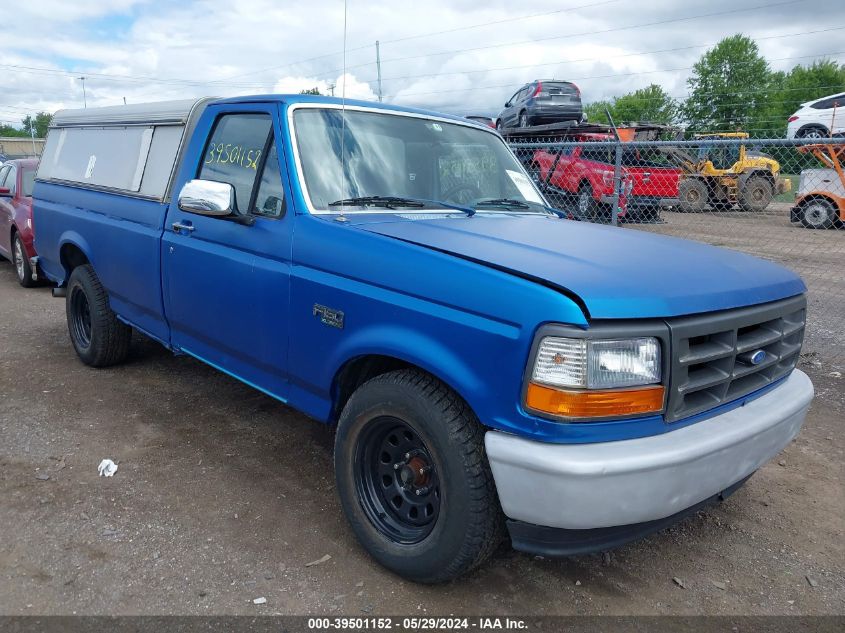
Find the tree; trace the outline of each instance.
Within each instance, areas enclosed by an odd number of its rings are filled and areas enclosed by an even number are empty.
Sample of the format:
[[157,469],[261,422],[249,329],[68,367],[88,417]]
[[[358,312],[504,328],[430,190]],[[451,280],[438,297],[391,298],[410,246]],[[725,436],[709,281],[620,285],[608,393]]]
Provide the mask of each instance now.
[[676,117],[678,106],[676,101],[658,85],[652,84],[645,88],[639,89],[633,92],[614,99],[612,104],[611,113],[616,122],[648,122],[666,124],[672,123]]
[[625,122],[647,122],[665,124],[670,124],[675,121],[678,109],[677,101],[656,84],[652,84],[646,87],[608,101],[604,100],[587,104],[584,108],[588,121],[607,123],[606,109],[610,111],[615,123],[619,124]]
[[31,115],[27,115],[23,120],[23,130],[26,136],[31,136],[33,127],[34,127],[35,137],[42,138],[46,137],[47,131],[53,119],[53,115],[45,112],[40,112],[35,115],[34,120]]
[[611,101],[605,100],[585,104],[583,109],[588,121],[594,123],[607,123],[606,109],[610,109],[613,116],[612,109],[613,105]]
[[690,92],[680,111],[693,131],[722,131],[745,130],[756,134],[754,127],[764,120],[769,109],[769,97],[768,92],[772,77],[768,62],[762,57],[756,44],[752,39],[739,33],[721,40],[714,48],[707,51],[695,65],[687,82]]
[[319,90],[316,86],[308,89],[304,89],[299,92],[299,94],[308,95],[321,95],[320,91]]
[[4,125],[0,125],[0,137],[27,137],[30,135],[23,130],[19,129],[7,124],[2,124]]
[[768,118],[771,130],[776,136],[782,136],[787,124],[787,120],[803,103],[842,91],[845,86],[845,64],[838,64],[831,60],[818,60],[807,66],[796,65],[787,73],[780,72],[774,74],[770,94],[770,104]]

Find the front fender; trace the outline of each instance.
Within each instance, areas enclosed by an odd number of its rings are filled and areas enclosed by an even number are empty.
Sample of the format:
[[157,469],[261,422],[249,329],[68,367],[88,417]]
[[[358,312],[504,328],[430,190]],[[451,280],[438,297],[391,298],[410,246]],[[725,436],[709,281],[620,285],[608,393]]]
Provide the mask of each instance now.
[[[435,376],[453,389],[476,410],[472,402],[482,396],[486,384],[477,370],[472,367],[460,356],[434,337],[398,324],[380,325],[360,329],[347,339],[336,350],[326,365],[326,373],[323,377],[322,384],[333,384],[340,371],[350,362],[361,357],[374,355],[392,357],[416,366]],[[332,373],[331,369],[336,367],[337,371]]]

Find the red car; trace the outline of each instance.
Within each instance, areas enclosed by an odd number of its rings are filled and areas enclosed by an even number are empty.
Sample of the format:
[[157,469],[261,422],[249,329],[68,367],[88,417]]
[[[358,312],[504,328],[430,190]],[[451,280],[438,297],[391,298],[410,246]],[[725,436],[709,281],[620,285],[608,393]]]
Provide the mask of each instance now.
[[[582,134],[576,140],[585,144],[565,149],[562,153],[541,148],[534,153],[531,169],[540,183],[545,183],[547,193],[564,195],[575,198],[577,214],[586,219],[609,215],[609,210],[613,195],[614,183],[615,147],[607,144],[590,146],[589,142],[609,141],[612,137],[602,134]],[[651,160],[637,149],[624,148],[622,158],[622,174],[623,186],[620,198],[620,209],[625,209],[624,219],[631,221],[656,218],[659,208],[676,205],[678,201],[678,184],[681,172],[678,168]]]
[[36,267],[31,261],[36,255],[33,245],[32,198],[33,184],[38,163],[38,159],[20,159],[5,162],[0,169],[0,254],[11,260],[15,264],[18,280],[23,287],[33,287],[36,283],[37,278]]

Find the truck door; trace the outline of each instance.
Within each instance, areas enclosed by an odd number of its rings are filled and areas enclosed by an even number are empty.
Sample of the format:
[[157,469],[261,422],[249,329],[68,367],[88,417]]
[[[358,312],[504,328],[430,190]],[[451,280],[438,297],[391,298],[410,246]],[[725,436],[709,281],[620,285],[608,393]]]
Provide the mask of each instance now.
[[[289,187],[284,163],[277,105],[252,103],[211,105],[198,122],[173,192],[162,245],[164,309],[171,328],[172,347],[200,359],[283,401],[287,397],[288,311],[290,283],[292,210],[288,214]],[[204,216],[180,210],[178,203],[179,190],[187,181],[195,178],[229,183],[234,186],[237,212],[253,221],[251,225],[228,218]]]

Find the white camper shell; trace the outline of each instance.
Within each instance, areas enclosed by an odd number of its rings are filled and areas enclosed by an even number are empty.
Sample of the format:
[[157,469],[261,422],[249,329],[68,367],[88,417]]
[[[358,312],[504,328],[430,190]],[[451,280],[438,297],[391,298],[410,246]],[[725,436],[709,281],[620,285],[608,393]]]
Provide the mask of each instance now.
[[161,201],[169,201],[172,178],[184,148],[184,140],[189,138],[198,117],[212,98],[196,99],[58,111],[53,120],[37,173],[38,180],[58,182],[62,184]]

